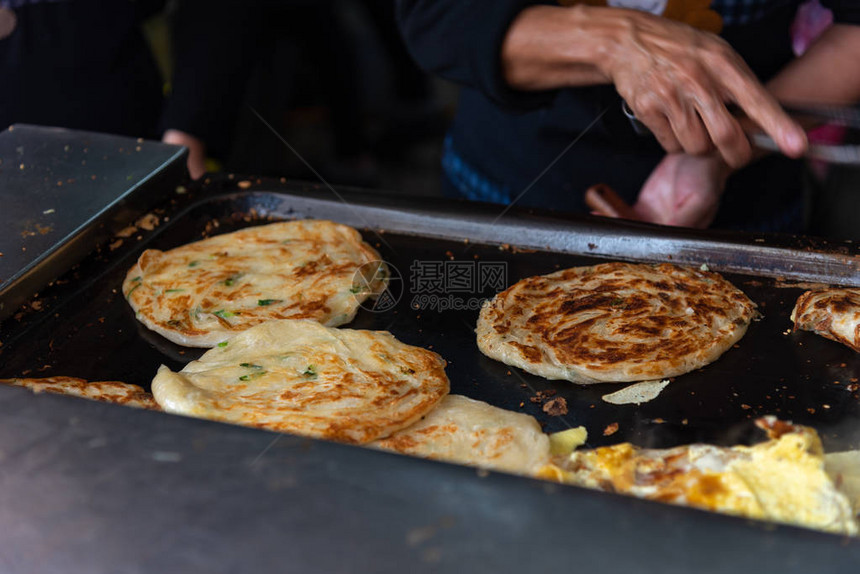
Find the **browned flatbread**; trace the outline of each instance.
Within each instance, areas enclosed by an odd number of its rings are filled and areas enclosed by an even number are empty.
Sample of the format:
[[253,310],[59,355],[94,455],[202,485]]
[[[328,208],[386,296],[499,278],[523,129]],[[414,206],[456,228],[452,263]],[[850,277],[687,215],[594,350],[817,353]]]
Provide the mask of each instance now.
[[153,394],[160,406],[167,412],[352,443],[364,443],[387,436],[411,425],[432,410],[449,392],[449,382],[445,373],[445,361],[432,351],[404,344],[388,332],[327,328],[314,321],[288,319],[268,322],[252,327],[210,350],[175,374],[162,365],[152,383]]
[[860,353],[860,288],[838,288],[805,292],[798,299],[791,315],[795,330],[807,330],[829,339],[842,343]]
[[549,440],[536,420],[527,414],[505,410],[461,395],[448,395],[420,421],[385,438],[369,443],[374,447],[420,457],[464,464],[521,474],[530,474],[549,460]]
[[588,267],[579,267],[522,280],[499,294],[481,310],[477,328],[479,349],[490,357],[550,379],[564,379],[581,384],[651,380],[676,376],[701,367],[715,360],[743,336],[751,320],[757,315],[756,306],[746,295],[716,273],[665,264],[656,265],[609,263]]
[[315,320],[327,326],[336,326],[351,322],[362,302],[383,292],[388,282],[388,269],[376,251],[351,227],[324,220],[299,220],[252,227],[187,244],[168,251],[146,250],[128,273],[123,285],[123,293],[143,324],[175,343],[196,347],[212,347],[229,337],[268,320],[290,318]]
[[105,402],[147,409],[160,410],[152,395],[137,385],[115,381],[98,381],[88,382],[84,379],[61,376],[41,378],[22,378],[0,379],[0,383],[29,388],[36,393],[44,392],[75,396]]

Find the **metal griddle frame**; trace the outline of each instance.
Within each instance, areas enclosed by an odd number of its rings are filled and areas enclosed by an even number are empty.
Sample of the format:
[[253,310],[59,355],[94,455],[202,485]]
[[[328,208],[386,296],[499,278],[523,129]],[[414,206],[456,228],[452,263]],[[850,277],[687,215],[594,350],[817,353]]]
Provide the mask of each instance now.
[[[582,489],[325,442],[55,396],[35,397],[19,388],[0,388],[0,509],[6,549],[0,555],[11,571],[143,572],[163,570],[221,572],[273,569],[301,572],[482,572],[547,570],[673,572],[851,572],[860,561],[860,542],[792,527],[772,525]],[[365,237],[387,257],[388,249],[414,249],[415,256],[444,258],[447,251],[513,262],[513,277],[569,262],[600,260],[660,261],[709,266],[767,299],[771,332],[800,289],[777,289],[781,280],[860,286],[860,252],[855,244],[815,242],[811,239],[678,230],[513,209],[498,219],[499,207],[344,190],[335,194],[317,185],[266,181],[245,192],[226,179],[198,190],[196,203],[167,205],[170,221],[135,245],[95,255],[42,295],[44,308],[1,326],[0,376],[20,376],[25,365],[33,376],[71,374],[92,377],[106,360],[115,374],[130,355],[145,363],[156,357],[175,368],[195,355],[127,328],[134,321],[121,298],[99,299],[145,247],[167,247],[183,225],[200,226],[206,218],[253,212],[261,218],[323,217],[365,229]],[[542,418],[549,431],[561,429],[610,388],[571,388],[527,377],[495,385],[507,375],[505,366],[467,354],[447,357],[466,340],[462,333],[435,348],[451,361],[452,389],[510,408],[539,389],[556,388],[568,396],[584,394],[582,401],[572,399],[570,417]],[[858,375],[860,360],[834,343],[803,333],[780,339],[784,349],[800,343],[829,366],[825,377]],[[857,399],[815,381],[840,416],[819,418],[825,441],[855,440],[850,429],[860,430]],[[67,321],[93,314],[93,309],[68,309],[82,299],[98,306],[105,320],[88,326],[102,340],[119,339],[112,356],[80,356],[85,327],[69,328]],[[427,316],[422,322],[400,307],[391,332],[418,345],[446,320]],[[711,422],[700,416],[701,429],[675,423],[653,440],[671,443],[692,436],[708,438],[723,426],[717,414]],[[648,437],[656,427],[625,415],[639,426],[591,444]],[[365,314],[354,327],[383,329],[385,317]],[[608,411],[597,404],[603,415],[587,415],[589,432],[597,435]],[[57,372],[72,355],[85,373]],[[396,332],[408,323],[421,326],[422,335]],[[743,364],[724,359],[726,373]],[[744,347],[729,352],[743,359]],[[39,369],[57,359],[48,372]]]

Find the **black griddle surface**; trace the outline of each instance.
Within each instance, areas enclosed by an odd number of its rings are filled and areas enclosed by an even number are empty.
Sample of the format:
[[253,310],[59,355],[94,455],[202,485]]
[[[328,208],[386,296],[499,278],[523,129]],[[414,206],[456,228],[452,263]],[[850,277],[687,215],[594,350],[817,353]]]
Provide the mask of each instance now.
[[[606,260],[588,256],[544,251],[523,252],[510,248],[364,229],[362,234],[398,272],[391,291],[400,298],[396,306],[383,312],[362,309],[349,328],[390,330],[400,341],[434,350],[449,362],[450,391],[535,416],[548,432],[584,425],[589,431],[588,447],[629,441],[641,446],[665,447],[697,441],[728,445],[750,442],[755,435],[750,420],[766,414],[817,428],[828,450],[860,448],[860,399],[851,385],[860,377],[860,355],[844,346],[806,332],[791,333],[790,312],[803,287],[792,287],[773,278],[723,274],[759,305],[764,318],[752,324],[746,336],[716,362],[700,370],[675,378],[659,397],[642,406],[606,404],[600,397],[625,386],[617,384],[582,386],[542,379],[482,356],[476,345],[474,330],[479,308],[443,311],[411,308],[426,292],[413,290],[416,262],[463,262],[505,264],[508,285],[526,277],[552,272],[560,268],[596,264]],[[267,208],[284,202],[282,195],[259,193],[216,197],[197,203],[151,232],[115,251],[94,255],[43,293],[42,311],[26,313],[4,325],[0,358],[0,377],[76,376],[90,380],[120,380],[148,387],[160,363],[177,370],[204,351],[177,346],[139,324],[119,289],[127,271],[145,248],[168,249],[214,234],[292,216],[303,217],[304,213],[267,212]],[[552,389],[567,400],[569,411],[566,416],[548,416],[533,399],[537,392]],[[465,302],[494,293],[475,289],[453,297]],[[617,422],[616,433],[604,437],[604,429]]]

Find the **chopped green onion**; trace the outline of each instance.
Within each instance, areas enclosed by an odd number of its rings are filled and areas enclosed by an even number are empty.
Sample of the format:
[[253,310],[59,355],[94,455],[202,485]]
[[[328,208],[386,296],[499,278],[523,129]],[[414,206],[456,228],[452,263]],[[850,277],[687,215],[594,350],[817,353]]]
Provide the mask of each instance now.
[[247,362],[245,363],[241,363],[240,366],[245,368],[258,369],[262,369],[262,366],[260,365],[248,363]]
[[237,273],[233,275],[224,280],[223,283],[226,286],[233,286],[235,282],[239,280],[242,276],[244,274],[240,273]]
[[186,290],[184,289],[179,288],[177,289],[169,289],[164,292],[168,293],[174,293],[183,292]]
[[275,303],[279,303],[283,301],[282,299],[262,299],[258,300],[258,306],[267,306]]
[[233,313],[229,311],[223,310],[225,309],[221,309],[216,311],[212,314],[221,318],[226,319],[230,318],[236,315],[236,313]]
[[128,299],[134,291],[142,285],[142,283],[137,283],[135,286],[130,289],[126,295],[127,300]]
[[223,348],[227,346],[228,345],[228,341],[225,341],[218,343],[217,347]]
[[240,376],[239,379],[241,381],[247,381],[255,379],[267,374],[267,371],[257,371],[252,373]]
[[350,293],[356,294],[360,293],[364,290],[361,286],[357,285],[353,285],[350,289]]
[[194,267],[198,266],[200,262],[197,260],[193,261],[191,261],[188,265],[188,267]]
[[313,379],[317,377],[318,373],[317,373],[315,365],[309,365],[306,369],[302,374],[304,377]]

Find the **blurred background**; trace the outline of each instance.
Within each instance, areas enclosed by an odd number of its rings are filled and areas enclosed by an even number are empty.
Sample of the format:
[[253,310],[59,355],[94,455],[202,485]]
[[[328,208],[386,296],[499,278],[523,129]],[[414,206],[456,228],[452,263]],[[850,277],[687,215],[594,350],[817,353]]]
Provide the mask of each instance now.
[[[330,183],[389,190],[408,195],[440,195],[440,159],[445,130],[457,106],[457,87],[423,73],[410,59],[397,31],[393,0],[220,0],[0,0],[0,67],[4,88],[0,93],[0,122],[5,126],[20,122],[108,132],[187,143],[208,171],[317,180],[316,172]],[[808,171],[808,233],[825,238],[860,240],[860,173],[856,170],[813,164]],[[807,33],[798,26],[798,37]]]

